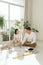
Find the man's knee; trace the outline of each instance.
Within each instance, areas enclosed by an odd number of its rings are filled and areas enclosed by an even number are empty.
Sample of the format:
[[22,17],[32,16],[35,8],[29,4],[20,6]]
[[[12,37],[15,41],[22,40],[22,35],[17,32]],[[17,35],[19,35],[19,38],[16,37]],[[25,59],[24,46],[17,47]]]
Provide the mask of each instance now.
[[26,43],[22,45],[25,46],[34,47],[34,48],[38,45],[36,43],[30,44],[32,43],[28,44]]

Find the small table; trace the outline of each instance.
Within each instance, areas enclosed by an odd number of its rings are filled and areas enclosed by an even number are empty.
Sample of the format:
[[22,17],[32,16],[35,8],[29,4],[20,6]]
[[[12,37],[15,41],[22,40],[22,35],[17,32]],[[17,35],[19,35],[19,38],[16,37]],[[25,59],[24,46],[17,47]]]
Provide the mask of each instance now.
[[[35,54],[27,55],[27,56],[23,56],[22,58],[16,58],[16,59],[13,59],[13,57],[15,57],[16,55],[22,54],[26,52],[24,51],[25,47],[21,47],[21,48],[20,47],[14,47],[14,48],[12,48],[12,53],[10,52],[10,53],[8,53],[9,51],[7,50],[2,51],[2,53],[0,53],[0,63],[1,65],[40,65],[39,62],[37,61],[36,56]],[[21,50],[21,51],[20,50]],[[23,51],[22,51],[23,50]],[[24,51],[24,52],[23,52]]]

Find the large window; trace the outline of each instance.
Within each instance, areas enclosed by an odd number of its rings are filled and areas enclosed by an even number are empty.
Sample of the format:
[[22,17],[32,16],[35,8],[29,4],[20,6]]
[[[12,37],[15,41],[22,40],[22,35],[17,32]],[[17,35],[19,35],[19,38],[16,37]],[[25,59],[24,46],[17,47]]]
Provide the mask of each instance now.
[[0,16],[4,16],[5,21],[5,25],[7,29],[8,23],[7,24],[8,19],[8,4],[0,2]]
[[3,33],[2,35],[4,36],[2,36],[4,41],[10,40],[9,39],[9,33],[7,31],[9,27],[8,24],[9,26],[8,21],[8,4],[1,2],[0,3],[0,17],[4,17],[4,24],[3,29],[0,29],[0,32],[4,32]]
[[10,27],[15,26],[12,24],[16,23],[13,21],[16,20],[24,19],[24,8],[23,8],[16,6],[10,5],[10,24],[11,22]]
[[0,16],[3,16],[4,18],[4,25],[2,31],[3,29],[3,35],[2,33],[3,36],[3,40],[5,41],[9,41],[7,40],[13,39],[13,35],[11,34],[14,34],[14,30],[15,24],[14,25],[15,21],[15,20],[19,20],[20,21],[22,19],[24,19],[24,0],[3,0],[1,1],[0,2]]

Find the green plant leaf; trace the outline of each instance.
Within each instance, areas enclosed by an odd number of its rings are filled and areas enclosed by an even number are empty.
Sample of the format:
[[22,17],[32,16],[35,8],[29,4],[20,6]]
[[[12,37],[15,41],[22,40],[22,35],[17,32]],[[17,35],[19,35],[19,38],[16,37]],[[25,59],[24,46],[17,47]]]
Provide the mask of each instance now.
[[32,31],[35,32],[40,32],[34,28],[32,28]]
[[0,27],[3,28],[4,24],[4,17],[2,16],[0,16]]

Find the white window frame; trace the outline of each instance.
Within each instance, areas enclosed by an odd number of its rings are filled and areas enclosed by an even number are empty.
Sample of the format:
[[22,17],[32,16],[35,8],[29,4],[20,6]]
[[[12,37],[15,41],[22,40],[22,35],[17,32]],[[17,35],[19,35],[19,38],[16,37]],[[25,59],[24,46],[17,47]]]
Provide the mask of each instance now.
[[12,5],[24,8],[25,11],[25,4],[24,6],[17,4],[12,3],[0,0],[0,2],[8,4],[8,16],[9,28],[9,42],[10,40],[10,5]]

